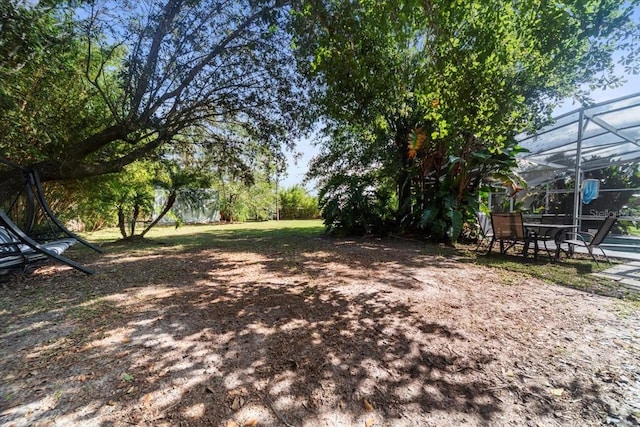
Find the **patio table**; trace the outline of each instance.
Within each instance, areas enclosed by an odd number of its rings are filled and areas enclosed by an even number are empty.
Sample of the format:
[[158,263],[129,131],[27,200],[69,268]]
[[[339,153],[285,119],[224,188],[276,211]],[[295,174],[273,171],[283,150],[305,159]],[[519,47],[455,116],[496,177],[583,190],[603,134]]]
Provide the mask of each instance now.
[[[552,260],[557,261],[560,256],[561,246],[562,242],[566,240],[566,233],[573,230],[577,230],[578,226],[570,224],[557,224],[535,223],[524,223],[523,225],[527,231],[533,232],[531,233],[536,236],[535,243],[537,249],[539,249],[539,242],[543,242],[545,250],[546,250]],[[555,251],[553,257],[547,243],[551,241],[555,244]]]

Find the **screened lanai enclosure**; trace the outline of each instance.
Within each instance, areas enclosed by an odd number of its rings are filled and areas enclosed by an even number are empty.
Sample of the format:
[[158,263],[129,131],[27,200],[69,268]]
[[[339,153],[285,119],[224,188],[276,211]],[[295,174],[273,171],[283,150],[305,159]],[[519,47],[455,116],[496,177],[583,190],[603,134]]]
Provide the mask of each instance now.
[[561,223],[577,225],[581,231],[594,231],[607,216],[617,216],[619,225],[610,239],[634,240],[624,235],[626,230],[640,220],[640,178],[636,172],[640,157],[640,92],[630,95],[578,109],[555,118],[552,123],[539,129],[534,133],[524,133],[516,137],[520,145],[528,151],[518,156],[519,174],[527,183],[527,187],[512,197],[507,193],[493,193],[488,200],[491,211],[508,211],[519,210],[532,219],[548,216]]

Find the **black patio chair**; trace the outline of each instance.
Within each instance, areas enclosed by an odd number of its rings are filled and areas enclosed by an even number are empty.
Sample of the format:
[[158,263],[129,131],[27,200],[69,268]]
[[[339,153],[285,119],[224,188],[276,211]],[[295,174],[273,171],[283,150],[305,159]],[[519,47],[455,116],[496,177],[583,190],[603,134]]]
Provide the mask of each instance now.
[[[575,246],[585,247],[590,255],[598,266],[598,261],[594,254],[594,249],[599,249],[609,264],[611,264],[611,261],[605,252],[600,246],[614,225],[617,221],[617,216],[608,216],[604,221],[595,234],[589,233],[576,233],[576,238],[574,239],[565,240],[564,243],[569,244],[570,250],[570,254],[574,253]],[[586,240],[583,234],[590,236],[590,241]]]

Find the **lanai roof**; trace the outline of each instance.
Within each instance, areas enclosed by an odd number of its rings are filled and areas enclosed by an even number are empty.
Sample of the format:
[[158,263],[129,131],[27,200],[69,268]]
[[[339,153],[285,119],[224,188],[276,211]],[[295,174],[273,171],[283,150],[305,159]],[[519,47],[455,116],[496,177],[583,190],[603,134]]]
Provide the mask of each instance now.
[[630,95],[578,109],[555,118],[554,122],[540,129],[535,134],[522,134],[517,137],[520,145],[530,151],[518,157],[519,172],[531,188],[571,175],[597,169],[616,164],[626,164],[640,161],[640,92]]

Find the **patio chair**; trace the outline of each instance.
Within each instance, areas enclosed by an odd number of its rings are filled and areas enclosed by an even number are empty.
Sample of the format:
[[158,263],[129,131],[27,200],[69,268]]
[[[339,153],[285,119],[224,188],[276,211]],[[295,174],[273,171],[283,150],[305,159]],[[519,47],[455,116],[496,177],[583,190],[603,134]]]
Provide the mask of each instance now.
[[476,215],[477,223],[479,228],[478,233],[478,242],[477,246],[475,250],[477,251],[483,246],[487,244],[492,240],[493,236],[493,230],[490,217],[486,213],[482,212],[477,212]]
[[[605,252],[600,246],[618,219],[616,216],[608,216],[604,221],[595,234],[589,233],[576,233],[576,239],[565,240],[564,243],[569,244],[570,250],[570,254],[574,254],[576,245],[586,248],[588,252],[598,266],[599,265],[594,253],[595,248],[599,249],[609,264],[612,264]],[[582,234],[586,234],[591,237],[588,243]]]
[[570,256],[571,252],[570,245],[566,244],[567,239],[571,239],[578,227],[571,224],[553,223],[542,223],[538,224],[525,224],[525,229],[537,232],[536,243],[539,248],[543,245],[551,261],[558,261],[562,252]]
[[500,246],[500,253],[504,255],[511,248],[518,244],[523,244],[523,249],[522,253],[526,258],[529,247],[533,242],[534,248],[534,257],[537,257],[538,248],[536,242],[537,237],[535,233],[527,231],[524,226],[521,212],[513,213],[491,213],[491,221],[493,232],[493,236],[487,254],[490,254],[495,242],[499,240]]

